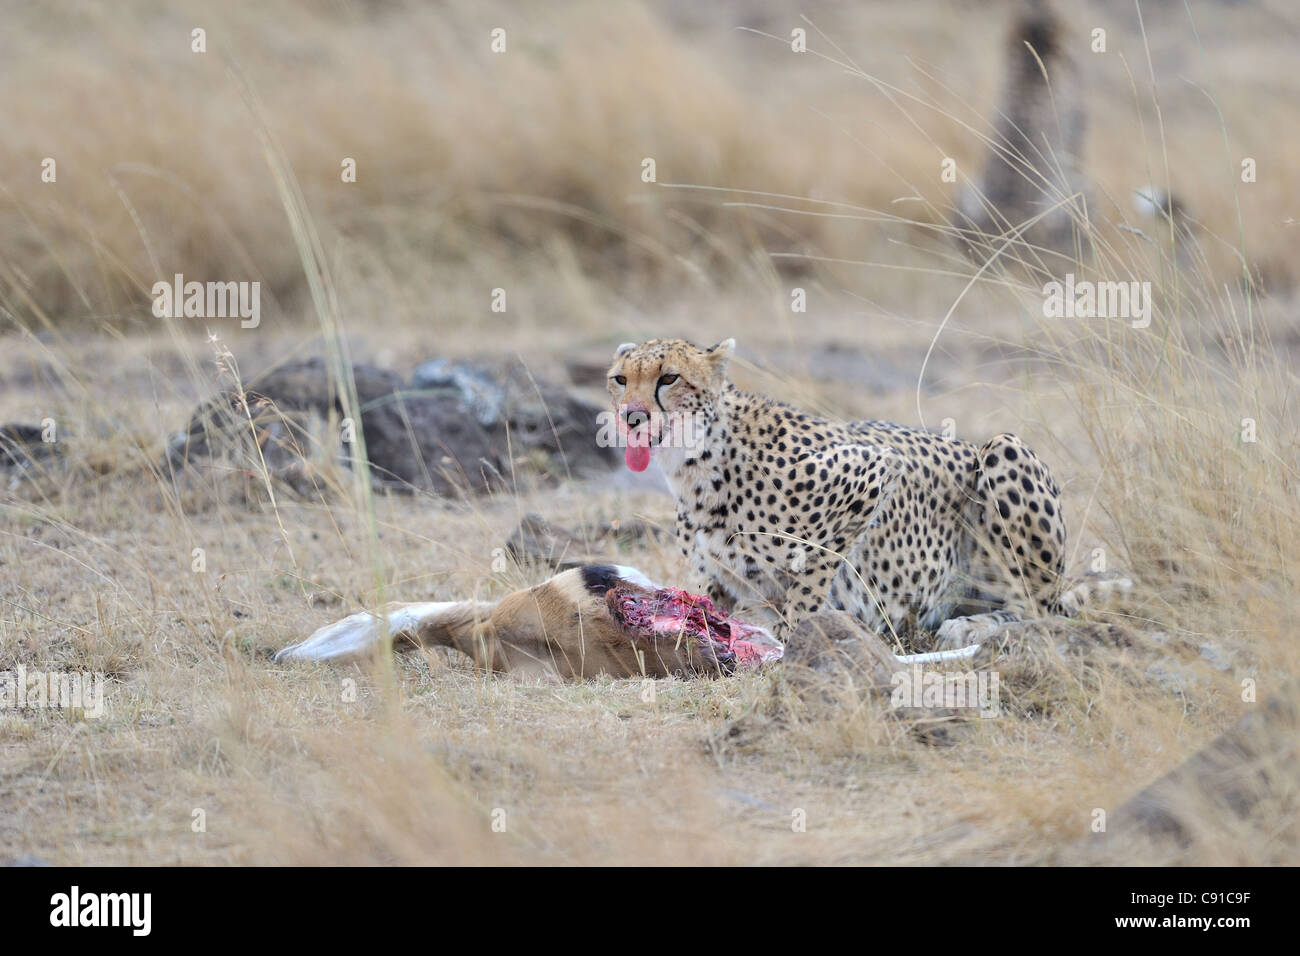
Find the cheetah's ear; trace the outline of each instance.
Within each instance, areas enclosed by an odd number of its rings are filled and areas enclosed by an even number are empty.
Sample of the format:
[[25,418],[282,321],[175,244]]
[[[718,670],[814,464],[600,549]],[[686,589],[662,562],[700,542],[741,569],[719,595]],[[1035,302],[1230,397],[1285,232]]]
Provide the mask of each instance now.
[[735,338],[728,338],[707,349],[705,353],[715,365],[720,367],[724,366],[734,351],[735,345]]
[[615,358],[619,358],[631,351],[636,347],[636,343],[632,342],[624,343],[618,346],[615,353]]
[[704,357],[711,367],[715,381],[720,381],[724,379],[729,359],[734,351],[735,343],[734,338],[728,338],[704,351]]

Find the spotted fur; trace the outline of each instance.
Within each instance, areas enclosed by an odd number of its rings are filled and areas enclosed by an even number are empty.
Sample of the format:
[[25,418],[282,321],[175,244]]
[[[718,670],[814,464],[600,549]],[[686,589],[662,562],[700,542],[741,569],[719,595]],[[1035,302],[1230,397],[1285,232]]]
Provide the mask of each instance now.
[[1062,602],[1066,529],[1059,489],[1045,465],[1015,435],[1000,434],[981,445],[883,421],[830,421],[732,385],[725,375],[732,339],[706,350],[677,339],[621,346],[608,376],[610,396],[627,430],[648,429],[652,452],[672,485],[677,503],[677,538],[701,586],[717,601],[738,606],[768,605],[780,613],[782,632],[826,604],[849,612],[874,630],[901,632],[916,623],[950,640],[979,639],[1018,616],[1073,611],[1073,602]]

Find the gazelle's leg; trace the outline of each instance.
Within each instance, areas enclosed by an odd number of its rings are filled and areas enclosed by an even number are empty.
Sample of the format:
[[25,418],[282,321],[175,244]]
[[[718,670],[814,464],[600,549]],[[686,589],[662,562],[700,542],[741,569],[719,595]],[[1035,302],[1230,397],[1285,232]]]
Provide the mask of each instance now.
[[330,661],[358,660],[372,655],[387,642],[399,649],[404,645],[440,645],[458,647],[470,640],[475,621],[487,621],[496,605],[482,602],[463,601],[459,602],[428,602],[393,605],[379,614],[361,611],[319,629],[304,640],[281,649],[275,656],[275,662],[291,660]]

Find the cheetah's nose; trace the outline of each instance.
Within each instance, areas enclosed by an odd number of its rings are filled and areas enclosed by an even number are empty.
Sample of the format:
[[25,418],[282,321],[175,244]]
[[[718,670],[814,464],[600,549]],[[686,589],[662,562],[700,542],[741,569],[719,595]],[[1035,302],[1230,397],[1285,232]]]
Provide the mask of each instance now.
[[649,414],[641,410],[631,409],[626,412],[625,417],[629,429],[633,431],[649,421]]

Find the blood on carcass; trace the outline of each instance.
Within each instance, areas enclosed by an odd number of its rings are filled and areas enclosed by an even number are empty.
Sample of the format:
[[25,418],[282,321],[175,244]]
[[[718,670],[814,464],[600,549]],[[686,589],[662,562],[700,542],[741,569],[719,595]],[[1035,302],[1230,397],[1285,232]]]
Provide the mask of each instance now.
[[737,668],[756,668],[763,664],[781,659],[784,649],[765,629],[742,622],[719,611],[708,597],[672,587],[650,589],[621,585],[607,591],[606,600],[612,614],[625,628],[639,636],[650,639],[689,640],[693,642],[704,668],[730,674]]

